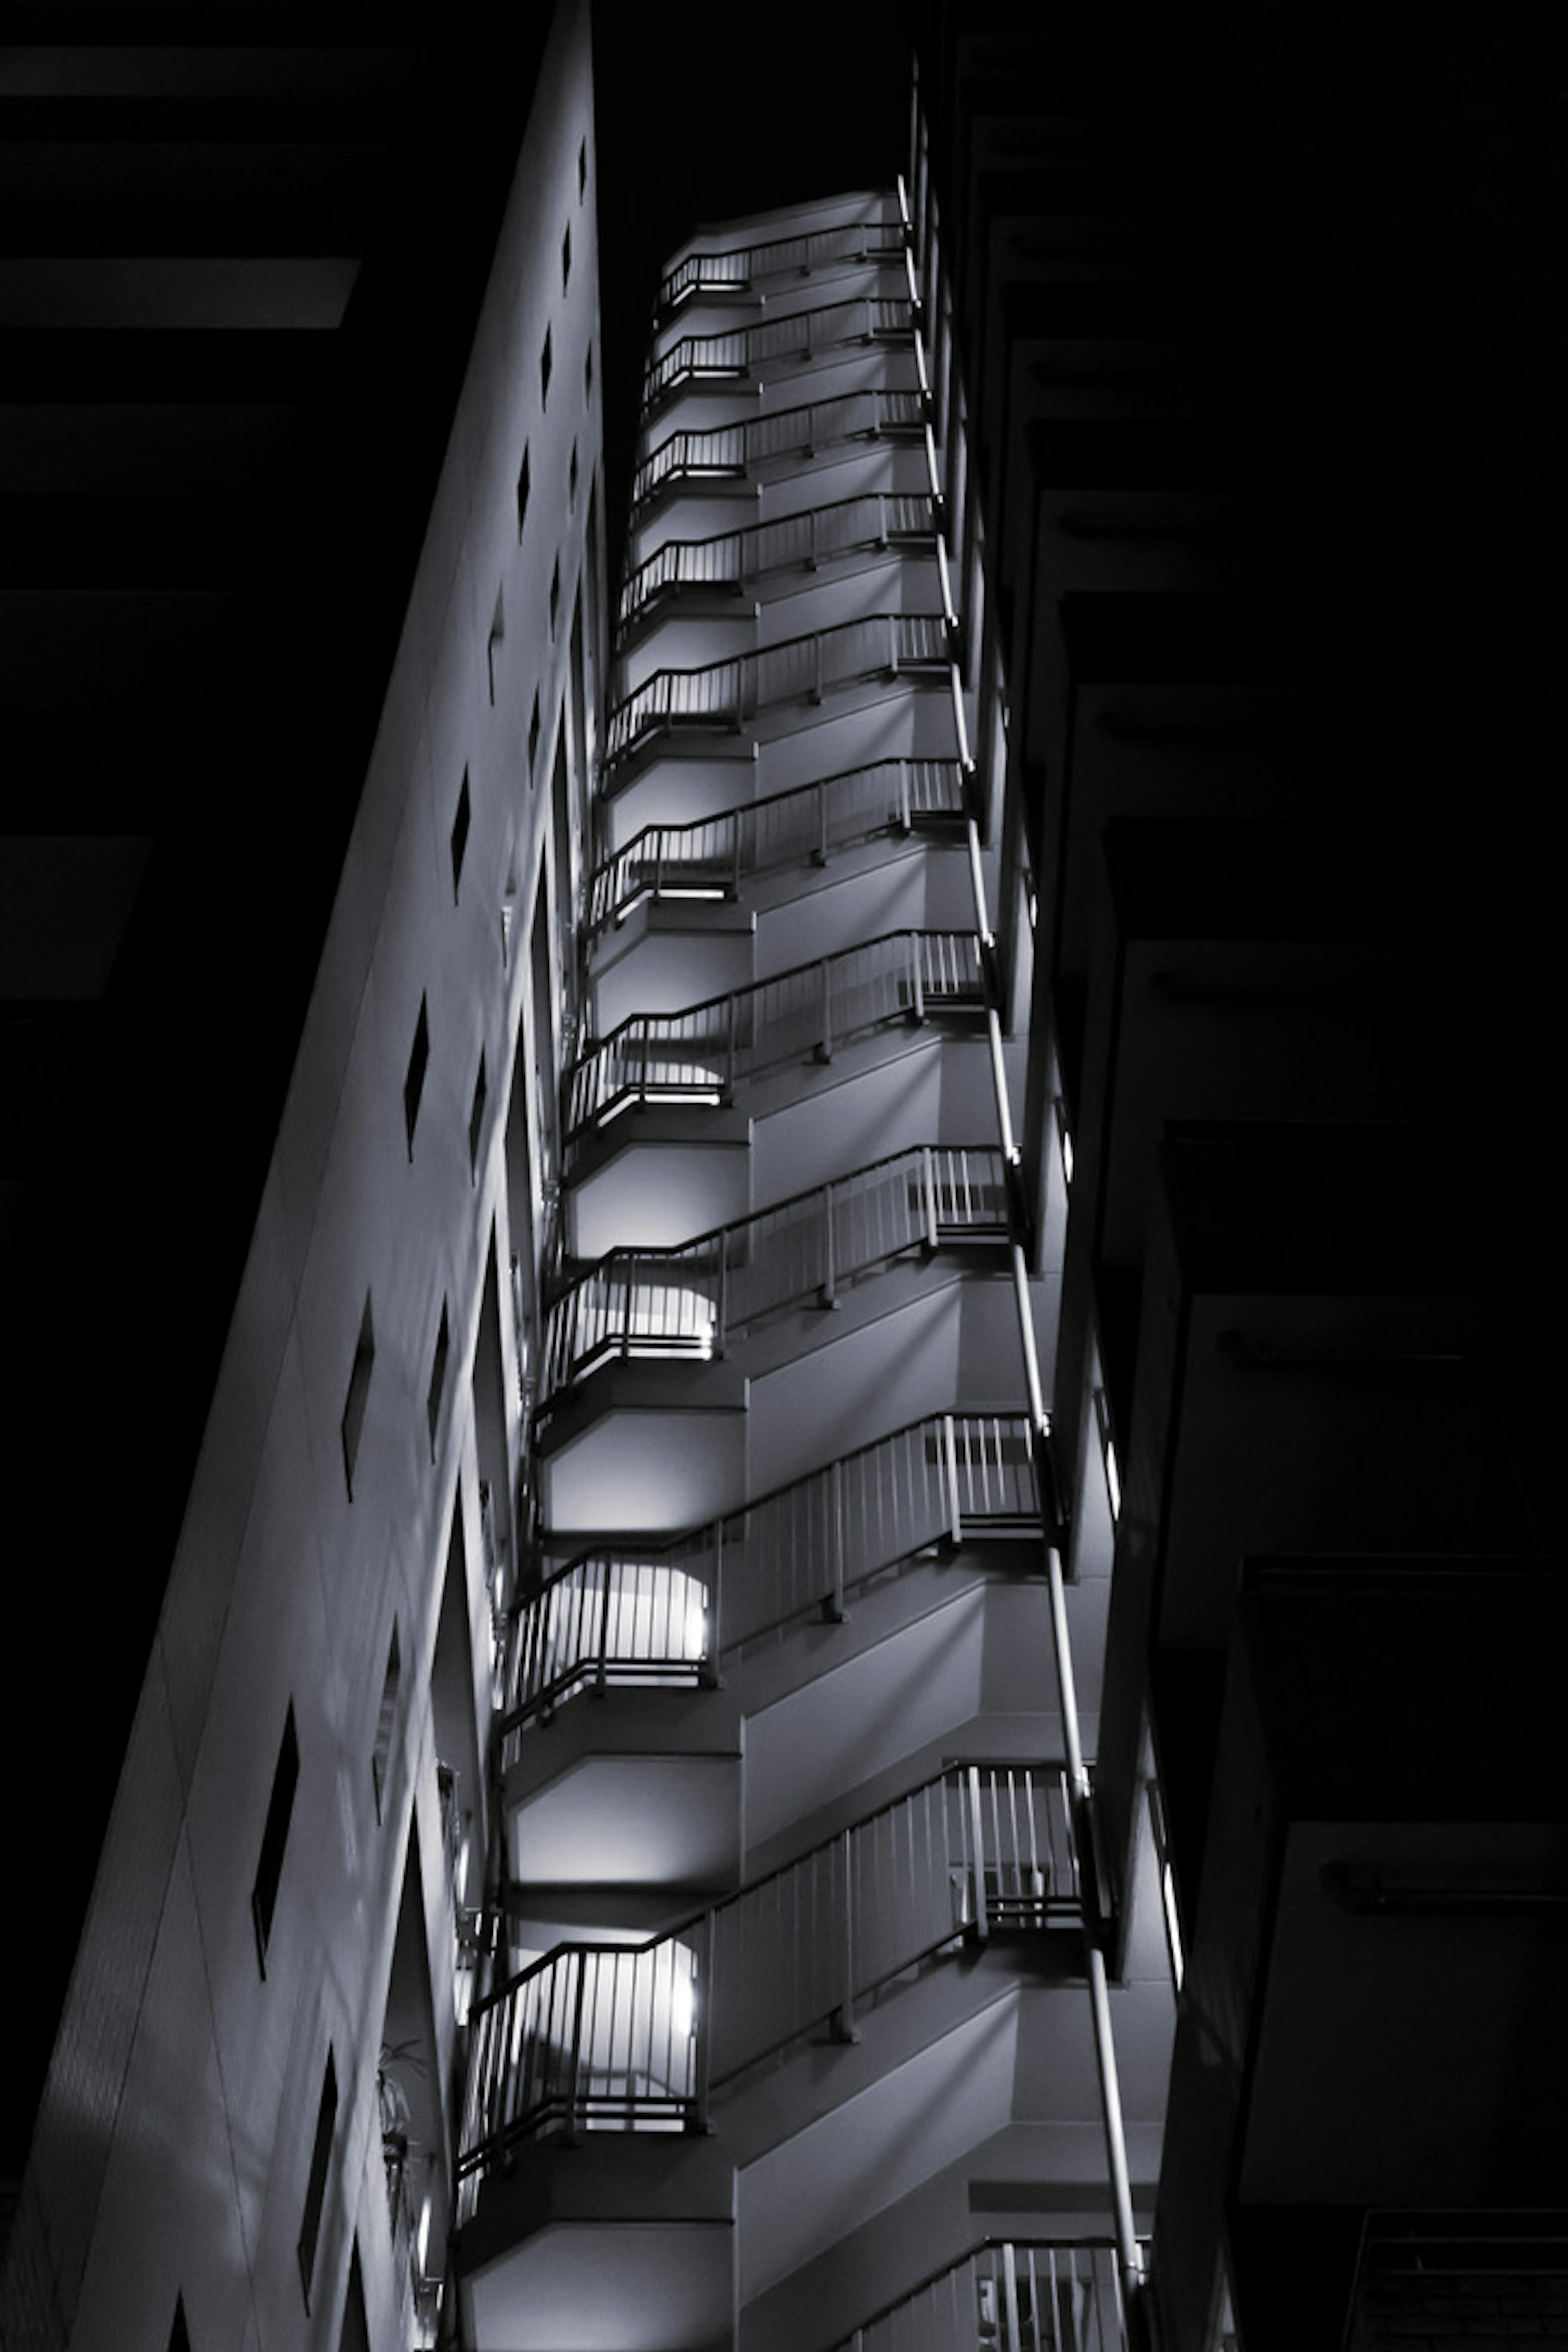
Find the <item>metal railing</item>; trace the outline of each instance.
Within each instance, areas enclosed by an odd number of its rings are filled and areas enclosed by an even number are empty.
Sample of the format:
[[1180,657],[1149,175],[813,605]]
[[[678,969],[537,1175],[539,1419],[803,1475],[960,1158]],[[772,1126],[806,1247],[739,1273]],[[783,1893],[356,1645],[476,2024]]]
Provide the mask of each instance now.
[[930,494],[868,493],[764,523],[698,540],[667,541],[630,574],[621,591],[616,625],[623,633],[645,615],[659,598],[683,588],[710,588],[737,593],[767,573],[786,570],[811,571],[834,557],[859,550],[885,548],[894,542],[936,538],[936,503]]
[[874,677],[939,668],[946,675],[951,663],[950,630],[944,614],[881,614],[854,620],[697,668],[658,670],[616,707],[607,724],[605,762],[613,766],[655,733],[679,727],[738,729],[763,709],[805,698],[817,701],[827,692]]
[[711,1676],[721,1658],[803,1619],[842,1616],[848,1595],[925,1551],[989,1537],[1039,1531],[1041,1508],[1027,1415],[958,1412],[928,1417],[841,1457],[742,1508],[661,1545],[589,1550],[562,1566],[521,1606],[512,1623],[500,1735],[502,1769],[516,1763],[525,1726],[584,1689],[603,1690],[613,1683],[691,1685]]
[[658,315],[668,314],[685,300],[700,293],[730,294],[745,291],[756,278],[788,272],[805,274],[820,267],[858,261],[902,259],[904,249],[903,230],[895,212],[894,217],[870,220],[709,253],[689,254],[675,263],[661,277],[656,306]]
[[1036,2241],[989,2241],[842,2338],[835,2352],[1126,2352],[1126,2321],[1115,2246],[1110,2241],[1094,2240],[1068,2243]]
[[470,2042],[458,2166],[460,2211],[465,2185],[480,2159],[518,2140],[550,2131],[682,2129],[695,2119],[700,2090],[696,2028],[697,1952],[676,1935],[638,1947],[590,1943],[560,1946],[474,2007],[470,2013]]
[[708,1103],[731,1099],[739,1087],[768,1071],[811,1058],[825,1062],[848,1039],[893,1024],[921,1023],[930,1012],[984,1005],[984,977],[979,937],[974,932],[910,930],[890,933],[675,1012],[634,1014],[590,1049],[569,1071],[564,1087],[568,1139],[606,1123],[633,1103]]
[[806,863],[826,864],[831,856],[890,830],[910,831],[921,821],[962,819],[967,810],[965,771],[958,760],[893,759],[851,769],[693,823],[648,826],[595,868],[589,889],[589,923],[595,931],[626,916],[643,898],[733,898],[750,877]]
[[813,455],[818,448],[889,433],[921,431],[927,413],[921,391],[870,388],[762,415],[723,426],[677,429],[658,444],[635,469],[632,495],[633,510],[646,504],[674,479],[742,479],[753,467],[779,458]]
[[558,2132],[694,2130],[705,2125],[710,2093],[826,2025],[847,2035],[857,2006],[909,1969],[1002,1927],[1034,1930],[1081,1920],[1081,1892],[1066,1778],[1059,1766],[959,1762],[779,1870],[642,1947],[564,1944],[474,2006],[458,2169],[460,2215],[471,2213],[479,2176],[518,2140]]
[[644,370],[643,391],[645,411],[685,382],[698,379],[737,380],[774,361],[810,361],[822,352],[910,334],[915,324],[914,304],[906,297],[885,299],[864,297],[808,309],[723,333],[681,339],[662,354],[652,355]]
[[547,1399],[608,1361],[646,1358],[708,1360],[769,1315],[811,1303],[830,1304],[838,1289],[910,1250],[957,1240],[1005,1243],[1009,1225],[1005,1162],[996,1147],[916,1147],[670,1249],[614,1249],[569,1286],[550,1308],[543,1352]]

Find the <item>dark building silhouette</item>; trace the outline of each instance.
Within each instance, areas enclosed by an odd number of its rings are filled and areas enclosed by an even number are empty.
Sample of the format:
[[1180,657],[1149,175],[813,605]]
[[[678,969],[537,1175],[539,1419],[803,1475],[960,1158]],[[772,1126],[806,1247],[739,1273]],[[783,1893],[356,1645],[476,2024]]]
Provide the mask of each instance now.
[[[16,1884],[38,1902],[6,2095],[5,2345],[661,2347],[1282,2347],[1552,2339],[1568,2331],[1556,2002],[1564,1935],[1554,1452],[1552,814],[1563,768],[1560,48],[1532,7],[1399,28],[1301,10],[916,8],[888,30],[863,171],[845,161],[842,95],[816,156],[801,77],[863,70],[866,40],[815,16],[779,35],[691,21],[659,87],[581,5],[502,26],[445,10],[246,19],[25,17],[7,54],[3,909],[5,1261],[15,1558],[67,1583],[68,1643],[29,1707],[47,1615],[16,1636]],[[646,352],[632,352],[624,261],[673,184],[753,112],[758,150],[663,230]],[[904,152],[884,155],[889,91],[910,83]]]

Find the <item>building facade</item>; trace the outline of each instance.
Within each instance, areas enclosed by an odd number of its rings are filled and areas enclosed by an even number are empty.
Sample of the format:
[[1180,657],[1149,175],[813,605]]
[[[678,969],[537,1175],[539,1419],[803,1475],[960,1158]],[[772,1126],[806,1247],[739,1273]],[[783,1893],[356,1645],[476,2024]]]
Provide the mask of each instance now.
[[[1532,1124],[1487,1041],[1531,985],[1479,823],[1471,858],[1433,822],[1487,753],[1511,775],[1542,726],[1525,653],[1512,727],[1447,665],[1453,588],[1482,558],[1398,431],[1394,381],[1267,137],[1268,69],[1216,23],[917,10],[908,159],[899,179],[697,231],[668,257],[653,310],[620,582],[606,583],[593,66],[585,7],[560,5],[539,37],[428,494],[332,885],[141,1687],[4,2252],[6,2347],[465,2347],[465,2352],[1215,2352],[1568,2333],[1554,2126],[1563,1886],[1553,1697],[1563,1618],[1543,1505],[1532,1275],[1542,1232]],[[1492,1094],[1510,1177],[1456,1165],[1454,1066]],[[1455,983],[1465,914],[1486,969]]]
[[[1025,1103],[1025,1055],[1002,1017],[999,712],[966,684],[955,568],[968,497],[958,416],[931,372],[953,364],[947,306],[902,184],[704,233],[666,268],[649,352],[584,939],[585,1031],[563,1088],[563,1269],[546,1312],[532,1485],[542,1582],[518,1612],[500,1750],[509,1893],[504,1979],[476,2009],[459,2168],[462,2329],[472,2344],[839,2342],[904,2288],[1004,2328],[1058,2301],[1084,2344],[1121,2342],[1120,2298],[1151,2219],[1173,2004],[1164,1926],[1152,1884],[1111,1991],[1086,1836],[1109,1559],[1060,1559],[1039,1364],[1056,1349],[1056,1285],[1021,1246],[1014,1123]],[[1023,2272],[1005,2278],[980,2240],[1006,2241]]]

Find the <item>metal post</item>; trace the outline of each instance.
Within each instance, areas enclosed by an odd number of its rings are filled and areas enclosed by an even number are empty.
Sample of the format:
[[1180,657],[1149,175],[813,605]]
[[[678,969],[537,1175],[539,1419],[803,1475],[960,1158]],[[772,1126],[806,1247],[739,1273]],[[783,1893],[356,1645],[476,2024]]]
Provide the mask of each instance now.
[[925,1017],[924,987],[921,968],[921,935],[917,932],[908,934],[910,949],[910,1016],[916,1025],[923,1024]]
[[610,1589],[613,1563],[607,1559],[601,1562],[603,1570],[601,1589],[598,1633],[596,1646],[595,1688],[602,1693],[607,1685],[607,1660],[610,1604]]
[[830,1540],[832,1580],[831,1592],[824,1603],[824,1617],[829,1622],[843,1622],[845,1616],[845,1530],[842,1459],[836,1457],[830,1465],[829,1481],[831,1520]]
[[570,2142],[577,2137],[581,2081],[582,2041],[587,1955],[580,1950],[574,1957],[576,1977],[565,2121],[563,2137]]
[[[1087,1924],[1085,1937],[1104,2132],[1122,2280],[1130,2294],[1142,2285],[1142,2263],[1135,2230],[1104,1958]],[[1087,1830],[1091,1791],[1082,1750],[1074,1668],[1060,1557],[1054,1544],[1044,1542],[1058,1696],[1071,1791],[1075,1844],[1079,1828]],[[1030,1299],[1027,1267],[1022,1242],[1012,1239],[1009,1255],[1029,1407],[1032,1447],[1040,1493],[1048,1492],[1046,1450],[1048,1426]],[[988,1014],[999,1132],[1009,1160],[1016,1159],[1005,1086],[998,1018],[994,1005]],[[981,937],[991,939],[975,819],[968,819],[970,860]],[[957,667],[952,670],[954,708],[966,769],[969,763]]]
[[857,2038],[854,2026],[855,1974],[854,1958],[853,1864],[852,1830],[847,1829],[841,1833],[839,1847],[842,1885],[841,1999],[832,2023],[835,2039],[850,2042]]
[[962,1545],[963,1538],[963,1517],[958,1479],[955,1422],[952,1414],[943,1414],[942,1418],[944,1471],[947,1491],[949,1527],[952,1540],[955,1548]]
[[975,1934],[978,1941],[988,1940],[989,1927],[984,1875],[984,1821],[978,1766],[970,1766],[967,1772],[971,1844],[971,1864]]
[[[1011,2242],[1005,2242],[1002,2249],[1004,2303],[1007,2333],[1005,2340],[1009,2347],[1022,2347],[1025,2341],[1020,2323],[1018,2300],[1016,2249]],[[1036,2312],[1031,2315],[1034,2325],[1037,2329],[1039,2323],[1039,2313]]]
[[1102,2109],[1115,2215],[1119,2261],[1124,2294],[1134,2299],[1142,2286],[1144,2273],[1133,2214],[1116,2059],[1103,1954],[1092,1940],[1089,1943],[1089,1978],[1096,2044],[1102,2091]]

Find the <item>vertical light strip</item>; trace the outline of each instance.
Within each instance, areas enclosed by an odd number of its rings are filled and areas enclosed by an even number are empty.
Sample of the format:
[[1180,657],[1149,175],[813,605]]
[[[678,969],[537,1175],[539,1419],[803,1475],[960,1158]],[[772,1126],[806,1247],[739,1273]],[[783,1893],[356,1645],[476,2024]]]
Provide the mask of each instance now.
[[[1120,2263],[1125,2287],[1134,2293],[1143,2282],[1142,2260],[1137,2239],[1104,1956],[1092,1934],[1086,1933],[1088,1972],[1106,2149]],[[1044,1542],[1058,1701],[1076,1828],[1086,1825],[1091,1790],[1084,1759],[1061,1559],[1056,1546]],[[1036,1456],[1043,1464],[1049,1423],[1045,1402],[1029,1294],[1027,1267],[1022,1242],[1013,1237],[1009,1254]],[[988,1003],[988,1026],[999,1138],[1009,1164],[1016,1163],[997,1010]],[[972,813],[968,822],[969,854],[977,931],[988,946],[995,938],[990,921],[976,822]],[[950,672],[960,759],[967,774],[973,771],[958,666],[952,663]],[[938,494],[934,440],[928,424],[926,438],[933,494]],[[942,563],[944,604],[951,608],[944,546]]]

